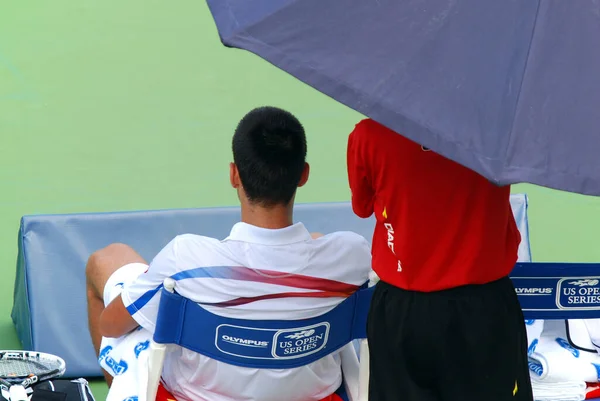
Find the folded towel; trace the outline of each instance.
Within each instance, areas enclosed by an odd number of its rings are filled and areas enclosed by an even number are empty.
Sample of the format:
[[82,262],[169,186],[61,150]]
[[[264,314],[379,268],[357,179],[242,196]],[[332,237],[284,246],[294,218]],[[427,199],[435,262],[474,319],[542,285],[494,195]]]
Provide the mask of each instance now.
[[[146,351],[149,347],[152,333],[140,327],[136,330],[119,338],[102,338],[98,360],[102,368],[114,377],[106,401],[122,401],[142,399],[144,395],[138,394],[140,380],[147,380],[147,366]],[[124,283],[132,281],[145,271],[145,265],[130,265],[123,267],[128,271],[120,271],[118,276],[114,280],[108,279],[104,293],[104,302],[106,306],[121,293]]]
[[531,353],[529,364],[532,380],[542,381],[550,383],[556,383],[576,381],[581,382],[598,382],[598,377],[600,369],[600,357],[596,354],[587,353],[571,346],[566,338],[555,336],[547,336],[547,333],[543,333],[535,351]]
[[530,355],[534,352],[536,348],[544,328],[544,320],[525,320],[527,333],[528,345],[528,355]]
[[593,346],[589,337],[586,333],[585,324],[585,320],[571,320],[567,321],[561,320],[545,320],[544,330],[540,338],[548,338],[553,340],[560,345],[566,350],[570,352],[576,359],[586,361],[600,365],[600,356]]
[[101,367],[111,374],[114,378],[108,395],[105,401],[120,401],[132,399],[138,399],[139,378],[141,373],[145,371],[144,366],[140,366],[138,359],[141,353],[149,347],[151,335],[147,330],[139,329],[118,339],[103,338],[101,345],[99,360]]
[[548,382],[544,380],[541,381],[532,376],[531,384],[532,382],[532,388],[535,401],[580,401],[585,399],[586,393],[586,383],[582,381],[572,381],[556,383]]

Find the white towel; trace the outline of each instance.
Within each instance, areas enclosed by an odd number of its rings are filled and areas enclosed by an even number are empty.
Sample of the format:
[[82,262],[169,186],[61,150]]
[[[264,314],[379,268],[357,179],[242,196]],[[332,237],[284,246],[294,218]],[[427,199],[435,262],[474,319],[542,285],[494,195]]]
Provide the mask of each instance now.
[[[100,349],[99,362],[102,368],[114,377],[106,401],[136,401],[143,398],[138,394],[140,380],[145,380],[143,375],[147,376],[147,359],[143,357],[150,344],[151,333],[140,327],[134,331],[120,338],[102,338]],[[118,283],[113,286],[109,280],[105,293],[105,305],[121,294],[123,283]],[[131,280],[144,271],[140,268],[131,270]]]
[[527,333],[528,345],[528,355],[530,356],[535,351],[540,339],[544,326],[544,320],[525,320]]
[[574,348],[567,339],[565,325],[564,321],[548,321],[545,321],[545,329],[541,336],[535,351],[531,354],[529,365],[532,379],[553,383],[576,381],[591,382],[598,382],[598,377],[600,369],[600,356],[596,353],[587,352]]
[[581,401],[585,399],[586,391],[586,383],[582,381],[574,381],[555,383],[537,380],[532,376],[532,386],[534,398],[535,401]]
[[558,342],[562,344],[564,349],[572,353],[574,357],[580,360],[586,361],[598,364],[600,363],[600,355],[595,350],[583,327],[585,326],[584,320],[571,320],[567,321],[561,320],[546,320],[541,338],[562,339]]
[[140,397],[138,393],[140,376],[145,370],[145,366],[140,366],[139,359],[140,355],[149,347],[151,335],[147,330],[140,328],[135,331],[123,337],[116,339],[102,338],[101,349],[99,360],[101,367],[113,376],[113,382],[110,388],[106,401],[113,401],[136,400]]

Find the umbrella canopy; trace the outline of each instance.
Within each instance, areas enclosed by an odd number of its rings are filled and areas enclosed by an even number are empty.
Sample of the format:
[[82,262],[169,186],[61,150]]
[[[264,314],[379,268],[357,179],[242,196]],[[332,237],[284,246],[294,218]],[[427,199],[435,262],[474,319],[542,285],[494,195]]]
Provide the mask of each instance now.
[[583,194],[600,195],[600,0],[268,0],[207,0],[222,41],[227,46],[248,50],[336,100],[425,146],[476,171],[498,185],[526,182]]

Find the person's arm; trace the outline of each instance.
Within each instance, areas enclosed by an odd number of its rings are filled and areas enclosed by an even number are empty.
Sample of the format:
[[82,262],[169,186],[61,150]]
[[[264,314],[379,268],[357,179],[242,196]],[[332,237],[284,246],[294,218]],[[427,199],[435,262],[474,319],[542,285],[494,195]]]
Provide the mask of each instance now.
[[138,324],[129,313],[126,308],[121,297],[117,296],[103,311],[100,317],[100,332],[103,337],[116,338],[123,336],[138,327]]
[[374,208],[374,193],[368,172],[368,167],[363,157],[364,151],[362,148],[362,142],[360,137],[364,128],[363,124],[358,124],[350,135],[348,140],[347,157],[347,166],[349,183],[352,195],[352,207],[354,212],[358,217],[367,218],[373,214]]
[[120,296],[115,298],[100,315],[100,332],[104,337],[118,338],[141,326],[153,332],[155,327],[163,280],[176,272],[176,260],[175,255],[177,237],[163,248],[150,264],[148,271],[140,276],[133,282],[125,286]]

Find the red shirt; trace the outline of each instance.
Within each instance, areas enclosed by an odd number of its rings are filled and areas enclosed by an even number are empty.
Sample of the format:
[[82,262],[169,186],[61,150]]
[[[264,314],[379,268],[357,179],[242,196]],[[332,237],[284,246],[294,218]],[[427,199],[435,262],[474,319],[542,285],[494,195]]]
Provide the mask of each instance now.
[[358,123],[349,138],[347,159],[353,211],[360,217],[366,218],[375,213],[377,221],[372,244],[373,268],[381,280],[404,289],[429,292],[470,284],[483,284],[507,276],[516,263],[520,235],[513,216],[510,204],[510,186],[498,187],[480,175],[413,142],[372,120],[365,120]]

